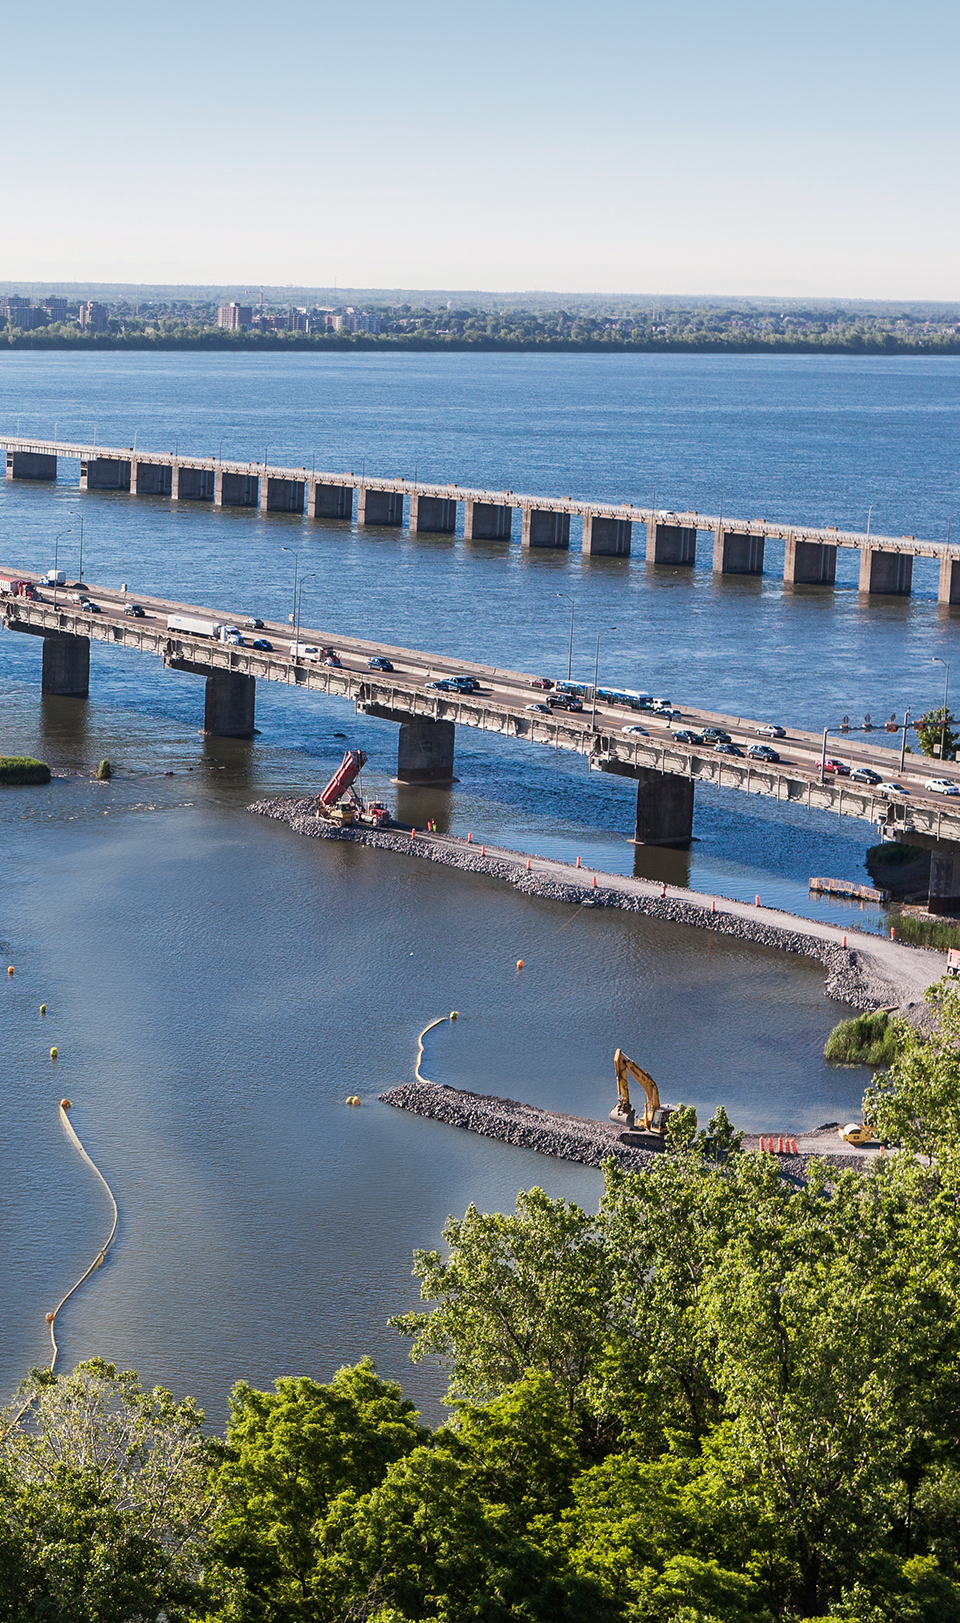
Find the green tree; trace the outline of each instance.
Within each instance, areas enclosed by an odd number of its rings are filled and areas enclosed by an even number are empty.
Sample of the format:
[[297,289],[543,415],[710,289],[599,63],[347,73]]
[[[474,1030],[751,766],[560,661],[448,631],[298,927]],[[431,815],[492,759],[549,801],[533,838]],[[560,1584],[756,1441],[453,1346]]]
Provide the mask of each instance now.
[[572,1413],[583,1394],[608,1328],[609,1267],[595,1219],[571,1202],[552,1200],[537,1188],[519,1194],[514,1215],[482,1214],[471,1204],[463,1219],[449,1219],[443,1235],[450,1252],[445,1261],[438,1251],[415,1252],[414,1273],[420,1278],[422,1299],[440,1304],[432,1312],[400,1314],[389,1322],[402,1334],[414,1338],[411,1356],[416,1362],[430,1355],[452,1360],[451,1386],[453,1393],[482,1403],[532,1371],[550,1374]]
[[214,1450],[201,1433],[203,1415],[191,1400],[178,1401],[162,1388],[145,1391],[134,1372],[120,1373],[102,1360],[89,1360],[64,1377],[36,1371],[22,1387],[15,1407],[7,1414],[0,1449],[0,1503],[3,1526],[0,1535],[0,1594],[12,1587],[10,1619],[69,1619],[71,1623],[157,1623],[192,1617],[203,1602],[210,1526],[215,1508],[209,1473]]
[[960,1175],[960,987],[944,979],[927,989],[924,997],[930,1011],[929,1026],[921,1031],[906,1019],[895,1020],[897,1055],[888,1071],[875,1075],[864,1096],[864,1115],[881,1138],[911,1154],[934,1158],[939,1177]]
[[222,1507],[217,1530],[217,1548],[224,1566],[242,1572],[246,1595],[240,1615],[284,1622],[318,1616],[316,1588],[319,1529],[332,1502],[346,1490],[359,1497],[381,1482],[389,1466],[421,1443],[428,1434],[417,1425],[414,1405],[403,1398],[399,1384],[380,1380],[370,1359],[338,1371],[326,1386],[305,1377],[280,1377],[272,1394],[240,1382],[233,1390],[227,1436],[229,1456],[220,1471],[217,1485]]
[[915,725],[922,752],[928,756],[937,756],[943,759],[954,759],[959,735],[955,732],[956,719],[950,710],[941,707],[925,714],[919,718]]

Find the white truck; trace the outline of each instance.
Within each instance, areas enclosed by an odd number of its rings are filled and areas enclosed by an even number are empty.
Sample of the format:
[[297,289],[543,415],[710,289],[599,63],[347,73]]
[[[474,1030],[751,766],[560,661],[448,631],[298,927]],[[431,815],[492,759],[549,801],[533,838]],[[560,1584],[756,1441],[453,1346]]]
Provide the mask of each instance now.
[[316,661],[320,660],[320,647],[316,645],[293,641],[290,645],[290,658]]
[[225,628],[223,624],[210,619],[187,615],[177,614],[172,614],[167,617],[167,631],[175,631],[194,636],[200,636],[218,639]]

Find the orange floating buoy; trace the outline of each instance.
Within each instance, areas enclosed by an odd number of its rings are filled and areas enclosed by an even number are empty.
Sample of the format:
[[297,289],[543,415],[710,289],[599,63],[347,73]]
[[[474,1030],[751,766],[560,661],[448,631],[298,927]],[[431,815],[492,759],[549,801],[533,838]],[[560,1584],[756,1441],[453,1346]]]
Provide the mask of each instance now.
[[518,959],[516,963],[516,967],[518,971],[523,969],[524,965],[524,961],[522,959]]
[[14,970],[14,966],[10,965],[7,970],[8,976],[13,976],[15,971]]
[[67,1098],[63,1098],[60,1102],[61,1109],[66,1110],[72,1109],[72,1102]]
[[53,1324],[55,1316],[52,1312],[48,1312],[45,1316],[46,1322],[49,1324]]

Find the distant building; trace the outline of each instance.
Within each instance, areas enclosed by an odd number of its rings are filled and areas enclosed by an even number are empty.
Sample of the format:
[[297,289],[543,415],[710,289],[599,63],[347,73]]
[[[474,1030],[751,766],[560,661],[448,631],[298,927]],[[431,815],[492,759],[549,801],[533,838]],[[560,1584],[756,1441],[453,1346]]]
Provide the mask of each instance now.
[[348,331],[354,334],[357,330],[357,319],[356,312],[352,307],[348,307],[344,312],[336,313],[333,317],[332,324],[335,332]]
[[253,316],[252,307],[242,306],[235,302],[218,307],[217,318],[217,324],[220,329],[237,330],[251,327]]
[[10,295],[0,300],[0,311],[9,327],[29,331],[44,325],[46,321],[45,313],[38,307],[33,307],[30,300],[17,295]]
[[68,304],[65,298],[50,297],[40,300],[40,307],[50,321],[60,323],[68,320]]
[[381,319],[379,315],[363,312],[356,319],[355,331],[373,334],[379,334],[381,330]]
[[108,313],[106,306],[96,301],[89,301],[80,305],[79,312],[80,325],[83,330],[98,333],[107,331]]
[[287,316],[287,330],[294,332],[306,332],[308,328],[308,317],[306,308],[289,309]]

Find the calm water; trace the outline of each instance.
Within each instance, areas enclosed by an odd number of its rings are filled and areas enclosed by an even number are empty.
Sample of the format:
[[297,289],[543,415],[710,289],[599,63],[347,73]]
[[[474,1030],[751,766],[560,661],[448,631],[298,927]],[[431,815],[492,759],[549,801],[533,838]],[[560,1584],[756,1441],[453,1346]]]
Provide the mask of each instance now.
[[[444,1383],[438,1371],[410,1369],[384,1318],[411,1300],[410,1249],[435,1243],[445,1216],[468,1202],[505,1207],[530,1182],[593,1203],[598,1176],[396,1114],[372,1102],[379,1088],[409,1076],[418,1028],[451,1006],[464,1018],[431,1036],[426,1075],[593,1114],[610,1108],[612,1050],[619,1042],[656,1073],[666,1096],[729,1109],[745,1127],[796,1128],[855,1111],[864,1074],[825,1068],[821,1043],[841,1011],[824,999],[817,969],[641,920],[580,914],[382,854],[315,846],[242,812],[259,792],[316,786],[350,740],[371,754],[370,786],[394,796],[395,728],[351,715],[348,707],[262,685],[252,746],[202,739],[202,684],[148,659],[94,647],[91,702],[39,701],[39,642],[1,639],[3,747],[40,752],[59,774],[47,789],[4,792],[0,940],[17,976],[4,980],[2,1391],[44,1355],[43,1314],[87,1261],[106,1224],[98,1193],[59,1130],[55,1104],[63,1092],[76,1101],[76,1124],[116,1190],[124,1216],[113,1257],[61,1321],[65,1362],[94,1350],[198,1395],[218,1420],[229,1381],[297,1370],[321,1375],[368,1350],[430,1405]],[[74,438],[203,451],[347,468],[712,509],[863,525],[872,502],[874,529],[940,536],[955,504],[960,371],[954,361],[666,357],[65,357],[15,354],[0,359],[0,427]],[[850,554],[836,592],[782,593],[776,546],[763,581],[712,581],[706,544],[696,572],[423,538],[106,494],[79,497],[71,463],[60,485],[0,487],[1,561],[49,568],[58,532],[62,561],[74,567],[81,514],[89,578],[285,616],[291,601],[293,546],[306,576],[304,618],[325,627],[524,668],[565,669],[570,594],[577,600],[576,668],[588,672],[600,631],[602,679],[808,725],[936,702],[958,621],[937,608],[934,566],[918,562],[914,599],[860,605]],[[405,793],[401,814],[630,871],[631,787],[562,757],[463,732],[452,793]],[[692,853],[639,852],[644,872],[848,920],[845,904],[809,904],[806,879],[817,870],[858,878],[869,826],[701,790]],[[106,754],[119,768],[111,785],[91,784],[89,771]]]

